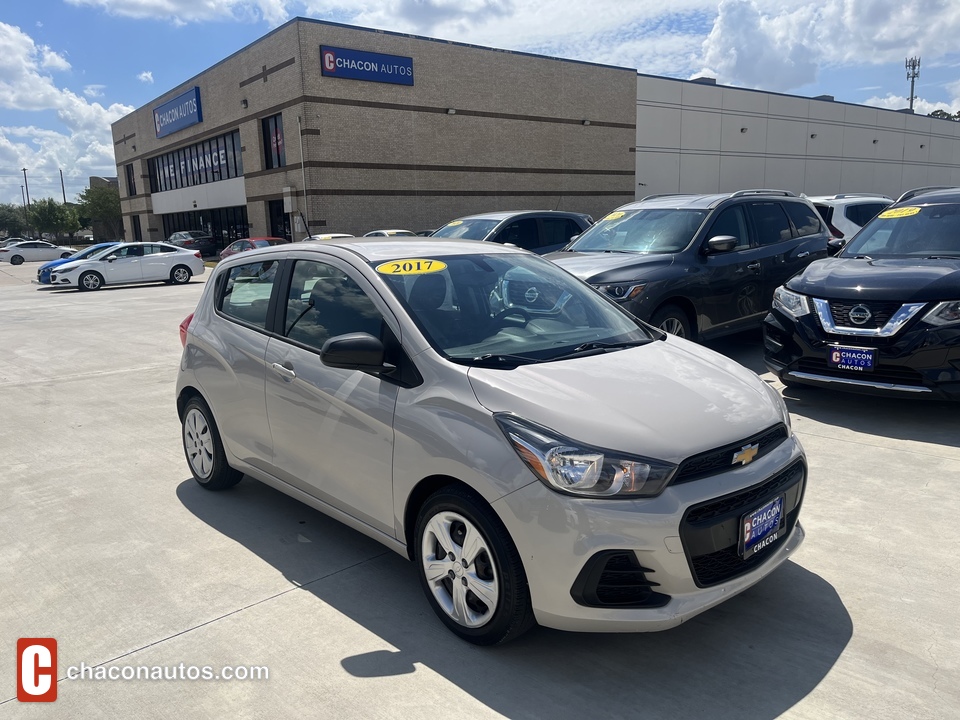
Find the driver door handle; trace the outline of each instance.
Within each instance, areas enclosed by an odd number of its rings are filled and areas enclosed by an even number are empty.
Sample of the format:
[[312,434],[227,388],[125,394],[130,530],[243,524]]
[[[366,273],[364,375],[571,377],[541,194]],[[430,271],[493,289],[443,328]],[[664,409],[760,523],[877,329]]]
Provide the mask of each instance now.
[[286,381],[289,382],[296,378],[296,373],[293,368],[283,364],[277,363],[273,363],[271,367],[278,374]]
[[810,255],[810,251],[803,251],[805,252],[798,253],[797,257],[800,258],[804,258]]
[[761,268],[761,264],[759,262],[755,262],[747,265],[746,268],[753,271],[755,270],[759,270]]

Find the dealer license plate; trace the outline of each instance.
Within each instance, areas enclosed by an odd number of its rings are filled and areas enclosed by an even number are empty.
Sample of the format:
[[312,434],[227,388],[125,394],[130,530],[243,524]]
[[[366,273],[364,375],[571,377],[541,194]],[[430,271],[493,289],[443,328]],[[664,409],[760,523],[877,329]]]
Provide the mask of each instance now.
[[863,348],[840,346],[829,346],[827,350],[827,366],[837,369],[858,372],[873,372],[875,359],[875,350],[871,348]]
[[741,525],[740,551],[743,559],[749,558],[775,542],[782,532],[784,495],[781,495],[757,509],[742,516]]

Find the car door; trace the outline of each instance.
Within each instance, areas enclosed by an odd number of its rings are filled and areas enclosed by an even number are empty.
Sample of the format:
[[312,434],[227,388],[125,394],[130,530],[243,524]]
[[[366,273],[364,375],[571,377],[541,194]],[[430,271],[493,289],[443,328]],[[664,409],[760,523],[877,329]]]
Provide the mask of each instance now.
[[33,243],[35,255],[33,259],[39,261],[46,261],[58,259],[63,251],[58,246],[45,242],[40,241]]
[[144,254],[141,267],[142,267],[142,280],[169,280],[174,254],[180,254],[171,248],[160,245],[146,244],[143,247]]
[[[761,308],[762,280],[761,248],[757,247],[743,205],[735,204],[720,211],[709,227],[701,247],[700,266],[701,272],[698,285],[701,301],[698,311],[701,332],[722,331],[734,331],[757,322],[763,313]],[[733,250],[726,252],[709,252],[707,245],[708,239],[720,236],[733,236],[739,241]]]
[[537,218],[522,218],[509,222],[494,235],[490,239],[494,242],[511,245],[535,252],[541,247],[539,226]]
[[540,231],[541,245],[533,251],[540,255],[559,250],[568,244],[571,238],[580,234],[584,230],[573,219],[565,217],[542,217],[540,221]]
[[139,245],[125,245],[111,252],[102,261],[103,276],[108,284],[133,282],[142,281],[142,270],[141,266],[143,255],[143,247]]
[[827,257],[827,235],[823,230],[821,221],[816,212],[803,202],[749,202],[748,209],[755,228],[757,241],[763,250],[763,311],[769,310],[774,290],[814,260]]
[[383,315],[390,312],[369,283],[350,266],[334,258],[324,261],[311,258],[293,259],[288,289],[281,295],[282,323],[268,343],[266,355],[266,405],[274,449],[275,467],[273,475],[381,531],[393,535],[394,519],[392,484],[392,462],[394,441],[393,420],[398,388],[396,384],[359,371],[327,367],[320,360],[320,351],[326,339],[351,332],[366,332],[383,339],[389,331]]

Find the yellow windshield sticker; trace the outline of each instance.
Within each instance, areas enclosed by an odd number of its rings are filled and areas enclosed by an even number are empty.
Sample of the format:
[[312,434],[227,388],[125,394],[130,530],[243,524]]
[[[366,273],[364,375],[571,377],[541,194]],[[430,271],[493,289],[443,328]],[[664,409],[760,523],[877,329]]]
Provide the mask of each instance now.
[[610,213],[602,219],[605,221],[617,220],[625,216],[625,212],[620,211],[616,211]]
[[882,219],[898,218],[911,216],[920,213],[921,209],[920,207],[900,207],[902,208],[897,208],[886,210],[880,213],[878,217]]
[[456,221],[452,221],[447,224],[447,227],[457,226],[463,224],[463,221],[459,220],[454,220]]
[[446,269],[447,265],[443,262],[438,260],[418,258],[399,260],[382,263],[375,268],[378,273],[386,275],[415,275],[439,272]]

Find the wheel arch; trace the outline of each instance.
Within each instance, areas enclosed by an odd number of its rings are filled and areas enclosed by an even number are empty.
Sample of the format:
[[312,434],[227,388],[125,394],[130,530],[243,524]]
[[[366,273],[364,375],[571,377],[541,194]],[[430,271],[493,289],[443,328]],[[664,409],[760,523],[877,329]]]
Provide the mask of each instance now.
[[463,488],[474,495],[480,501],[490,506],[484,497],[468,484],[456,478],[446,475],[431,475],[419,481],[414,487],[407,498],[402,519],[402,539],[405,543],[407,556],[412,562],[416,557],[414,551],[417,516],[427,499],[435,492],[445,487],[456,486]]
[[[200,391],[194,387],[189,385],[182,388],[177,398],[177,406],[178,418],[183,421],[184,414],[186,405],[192,398],[197,397],[201,399],[207,406],[212,414],[213,410],[207,402]],[[215,416],[213,421],[216,422]]]
[[692,301],[687,297],[680,295],[675,295],[663,298],[658,302],[650,316],[652,318],[665,307],[670,305],[678,307],[687,317],[691,330],[692,337],[690,339],[694,341],[698,340],[700,335],[700,331],[696,309]]

